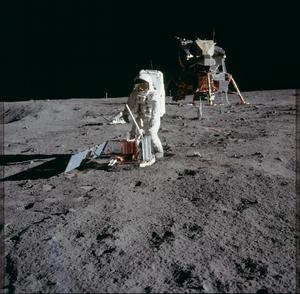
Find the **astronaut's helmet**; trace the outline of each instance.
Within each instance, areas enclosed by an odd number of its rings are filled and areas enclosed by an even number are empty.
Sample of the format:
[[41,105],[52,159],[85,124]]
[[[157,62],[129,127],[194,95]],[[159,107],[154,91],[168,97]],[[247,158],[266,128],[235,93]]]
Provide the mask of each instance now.
[[138,78],[136,80],[135,78],[134,85],[134,89],[139,92],[142,93],[144,93],[148,91],[149,89],[149,83],[145,80]]

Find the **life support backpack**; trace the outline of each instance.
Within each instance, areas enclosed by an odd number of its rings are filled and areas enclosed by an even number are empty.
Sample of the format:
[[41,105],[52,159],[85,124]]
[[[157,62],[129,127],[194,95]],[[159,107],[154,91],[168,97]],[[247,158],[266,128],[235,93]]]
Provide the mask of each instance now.
[[160,117],[162,117],[165,113],[165,89],[164,85],[163,74],[161,71],[155,70],[140,70],[139,74],[139,78],[147,81],[150,82],[150,78],[152,82],[150,86],[154,90],[159,94],[155,95],[155,99],[158,99],[160,113]]

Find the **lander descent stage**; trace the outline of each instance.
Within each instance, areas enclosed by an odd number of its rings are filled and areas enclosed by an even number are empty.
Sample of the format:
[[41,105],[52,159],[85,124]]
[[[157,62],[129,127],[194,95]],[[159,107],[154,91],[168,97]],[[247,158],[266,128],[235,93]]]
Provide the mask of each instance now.
[[241,104],[247,104],[240,91],[232,75],[227,72],[225,61],[226,56],[225,51],[212,40],[202,40],[198,38],[193,41],[183,38],[175,37],[178,42],[179,46],[178,63],[180,67],[180,73],[172,80],[175,84],[175,93],[173,97],[173,100],[177,101],[185,98],[186,95],[193,94],[193,103],[198,100],[204,99],[208,100],[209,105],[213,105],[216,94],[225,95],[226,101],[228,102],[227,94],[229,85],[232,84],[236,91],[240,99]]

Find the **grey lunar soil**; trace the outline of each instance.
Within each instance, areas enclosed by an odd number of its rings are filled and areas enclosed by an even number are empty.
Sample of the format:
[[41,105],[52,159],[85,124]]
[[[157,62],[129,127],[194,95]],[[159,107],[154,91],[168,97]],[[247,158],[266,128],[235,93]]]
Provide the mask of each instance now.
[[179,104],[168,101],[161,125],[160,136],[167,156],[150,167],[119,169],[110,172],[91,166],[66,174],[62,173],[70,155],[113,138],[124,138],[131,125],[108,125],[107,120],[123,109],[126,98],[108,99],[78,99],[5,103],[5,156],[2,161],[5,166],[5,218],[6,290],[11,293],[52,292],[149,293],[153,292],[182,293],[212,293],[216,292],[263,293],[295,292],[295,115],[295,90],[280,91],[246,92],[245,97],[251,104],[247,106],[237,105],[238,96],[229,95],[230,106],[203,106],[203,120],[196,120],[196,110],[186,100]]

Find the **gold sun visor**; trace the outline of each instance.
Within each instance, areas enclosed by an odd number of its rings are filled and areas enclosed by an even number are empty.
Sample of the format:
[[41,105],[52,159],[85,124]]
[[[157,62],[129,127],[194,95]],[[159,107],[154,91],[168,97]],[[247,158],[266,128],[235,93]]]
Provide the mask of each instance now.
[[134,89],[138,91],[139,92],[145,92],[149,90],[149,83],[147,81],[140,79],[136,79],[134,85]]

